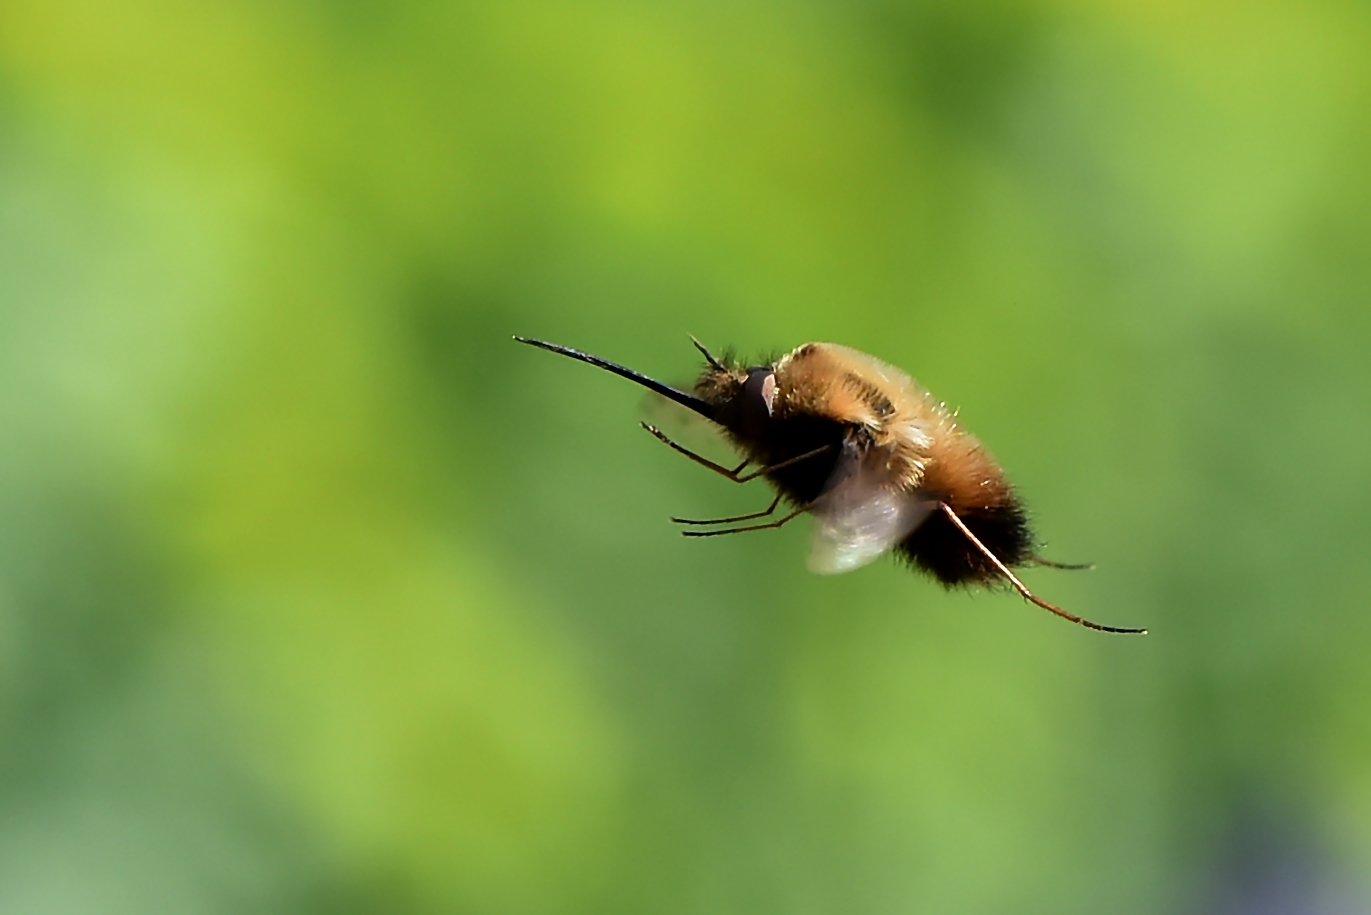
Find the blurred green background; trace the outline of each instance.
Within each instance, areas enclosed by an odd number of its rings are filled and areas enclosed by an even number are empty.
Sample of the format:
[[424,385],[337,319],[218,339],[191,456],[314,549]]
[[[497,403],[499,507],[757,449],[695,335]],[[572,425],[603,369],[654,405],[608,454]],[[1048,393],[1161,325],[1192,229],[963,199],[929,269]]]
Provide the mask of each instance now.
[[[409,0],[4,0],[0,29],[0,912],[29,913],[1371,913],[1371,10],[1365,2],[1102,0],[462,3]],[[953,406],[999,457],[1029,502],[1052,557],[1099,563],[1094,573],[1029,572],[1042,595],[1092,619],[1153,629],[1145,640],[1090,633],[1002,593],[947,593],[890,562],[831,579],[804,571],[807,524],[743,538],[685,542],[666,520],[760,509],[765,490],[731,486],[652,442],[636,421],[662,412],[625,381],[509,341],[516,332],[578,346],[680,384],[699,368],[686,334],[755,354],[832,339],[902,366]],[[713,455],[726,448],[667,415]]]

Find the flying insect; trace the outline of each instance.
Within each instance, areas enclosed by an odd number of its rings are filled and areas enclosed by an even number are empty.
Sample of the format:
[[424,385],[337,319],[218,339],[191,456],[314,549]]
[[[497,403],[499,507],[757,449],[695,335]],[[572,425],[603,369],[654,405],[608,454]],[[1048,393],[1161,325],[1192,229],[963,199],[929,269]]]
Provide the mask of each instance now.
[[[806,512],[816,519],[808,567],[819,574],[847,573],[891,551],[948,587],[986,585],[1007,581],[1028,601],[1074,623],[1103,632],[1146,634],[1146,629],[1109,626],[1087,620],[1035,596],[1012,570],[1030,564],[1069,569],[1086,567],[1051,562],[1040,557],[1022,501],[990,452],[958,422],[955,414],[901,370],[859,350],[832,343],[806,343],[767,364],[747,366],[731,358],[718,358],[692,337],[707,363],[689,393],[597,356],[548,342],[516,336],[515,340],[594,365],[627,378],[717,424],[744,459],[735,467],[723,466],[676,443],[654,425],[642,423],[647,431],[678,453],[738,484],[764,478],[777,492],[769,507],[759,512],[710,520],[671,519],[687,527],[685,537],[707,537],[779,528]],[[771,521],[783,500],[792,510]]]

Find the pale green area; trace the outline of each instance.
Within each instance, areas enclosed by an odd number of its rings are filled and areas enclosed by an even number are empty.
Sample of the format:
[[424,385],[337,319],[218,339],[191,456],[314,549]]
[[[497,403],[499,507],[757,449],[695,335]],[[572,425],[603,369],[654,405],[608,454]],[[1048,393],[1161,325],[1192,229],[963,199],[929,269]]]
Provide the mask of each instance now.
[[[540,2],[5,0],[0,23],[0,912],[47,913],[1329,913],[1371,912],[1371,40],[1371,5],[1349,2]],[[1032,506],[1052,557],[1098,562],[1094,573],[1028,572],[1044,596],[1101,621],[1152,627],[1145,640],[1072,628],[1008,594],[950,594],[888,562],[836,579],[805,572],[806,526],[734,539],[683,541],[666,520],[762,508],[761,483],[739,489],[672,454],[636,427],[659,409],[624,381],[509,341],[516,332],[580,346],[682,384],[698,367],[686,333],[751,354],[833,339],[903,366],[949,402],[1000,457]],[[724,448],[669,415],[677,430],[723,458]]]

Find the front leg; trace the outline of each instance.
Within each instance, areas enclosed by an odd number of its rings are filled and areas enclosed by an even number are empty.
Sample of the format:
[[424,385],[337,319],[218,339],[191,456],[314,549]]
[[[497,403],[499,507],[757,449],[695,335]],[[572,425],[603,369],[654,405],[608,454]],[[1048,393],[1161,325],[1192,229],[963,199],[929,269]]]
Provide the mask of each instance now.
[[747,482],[739,477],[740,472],[752,461],[746,459],[737,467],[731,470],[689,450],[673,441],[653,425],[644,422],[639,424],[658,439],[679,453],[707,468],[735,482]]
[[765,474],[790,466],[830,450],[834,445],[825,445],[800,455],[775,464],[762,467],[748,474],[740,473],[752,460],[745,460],[737,467],[731,470],[689,450],[670,439],[656,427],[644,422],[642,427],[677,452],[737,483],[745,483]]

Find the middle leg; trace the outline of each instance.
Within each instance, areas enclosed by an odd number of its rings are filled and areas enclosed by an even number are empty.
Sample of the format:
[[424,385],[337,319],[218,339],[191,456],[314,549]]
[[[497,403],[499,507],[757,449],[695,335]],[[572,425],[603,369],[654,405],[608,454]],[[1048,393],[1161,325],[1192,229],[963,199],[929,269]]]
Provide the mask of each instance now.
[[715,525],[750,520],[770,516],[776,509],[781,499],[779,492],[768,508],[762,511],[743,515],[724,518],[707,520],[692,520],[673,517],[671,521],[681,524],[694,525]]
[[683,536],[690,537],[706,537],[762,530],[779,528],[791,520],[809,510],[810,506],[804,505],[779,520],[767,523],[727,529],[710,531],[682,531]]

